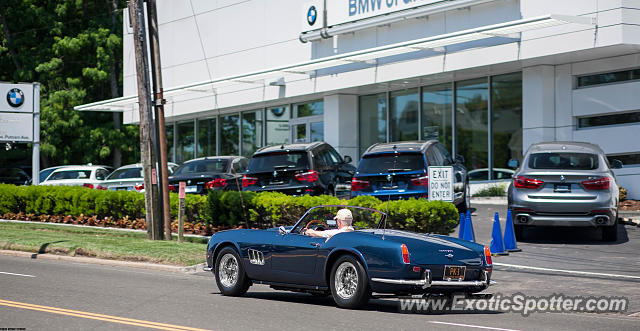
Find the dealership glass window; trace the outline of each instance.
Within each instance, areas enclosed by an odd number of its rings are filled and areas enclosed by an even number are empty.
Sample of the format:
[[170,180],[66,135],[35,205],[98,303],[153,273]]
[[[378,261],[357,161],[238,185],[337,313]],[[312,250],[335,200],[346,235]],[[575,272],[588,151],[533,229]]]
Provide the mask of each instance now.
[[634,70],[628,70],[596,74],[579,76],[577,78],[577,87],[586,87],[596,85],[606,84],[640,79],[640,69],[636,69]]
[[452,145],[452,85],[449,83],[422,87],[422,120],[421,127],[423,140],[438,139],[450,152]]
[[172,123],[166,125],[166,130],[165,128],[166,136],[167,158],[170,162],[175,162],[174,153],[174,124]]
[[208,119],[202,119],[198,120],[198,146],[197,151],[198,157],[212,156],[216,156],[216,118],[210,118]]
[[240,116],[237,114],[231,114],[233,115],[220,116],[220,144],[219,155],[227,156],[228,155],[239,155],[239,140]]
[[263,146],[263,110],[256,111],[244,112],[242,114],[242,155],[249,157],[259,148]]
[[193,120],[188,122],[178,123],[177,126],[177,131],[176,162],[181,163],[194,158],[195,147],[194,124]]
[[310,125],[310,134],[311,142],[322,141],[324,140],[324,123],[322,122],[311,122]]
[[613,160],[617,160],[616,159],[621,161],[623,165],[623,167],[640,167],[640,152],[635,152],[637,153],[618,154],[612,155],[607,155],[607,158],[610,164],[613,164]]
[[387,103],[386,92],[377,94],[361,96],[359,99],[359,136],[360,154],[364,153],[367,148],[375,143],[386,142],[387,122]]
[[455,85],[456,91],[455,120],[456,134],[455,138],[456,144],[456,153],[462,155],[465,160],[465,165],[468,170],[480,169],[488,167],[488,97],[489,95],[487,78],[475,79],[457,82]]
[[[502,75],[493,76],[491,80],[491,88],[492,154],[492,165],[494,169],[499,168],[508,168],[507,164],[510,159],[517,159],[522,162],[522,74],[520,72]],[[495,179],[496,171],[491,179]]]
[[322,99],[317,101],[313,101],[304,103],[296,104],[293,107],[293,118],[297,118],[309,116],[324,115],[324,103]]
[[267,145],[276,145],[289,143],[289,130],[290,108],[289,106],[281,106],[277,107],[266,108],[266,137]]
[[612,125],[631,124],[640,123],[640,111],[635,111],[633,112],[629,112],[616,114],[595,116],[586,117],[578,118],[578,128],[585,128],[603,126]]
[[418,115],[419,101],[418,88],[399,91],[394,91],[390,93],[390,141],[417,140],[418,138]]

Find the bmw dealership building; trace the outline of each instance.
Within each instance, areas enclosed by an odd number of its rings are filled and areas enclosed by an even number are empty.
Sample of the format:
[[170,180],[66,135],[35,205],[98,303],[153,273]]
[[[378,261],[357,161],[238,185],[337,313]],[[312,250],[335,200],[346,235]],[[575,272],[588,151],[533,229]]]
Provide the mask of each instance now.
[[[181,1],[157,0],[169,159],[179,163],[202,155],[249,155],[263,145],[324,140],[356,161],[365,149],[376,142],[437,139],[453,153],[463,155],[468,170],[476,170],[474,179],[489,181],[508,177],[508,159],[519,159],[532,143],[544,141],[584,141],[598,144],[611,159],[620,159],[625,166],[615,171],[619,184],[628,190],[631,198],[640,199],[640,117],[640,1],[626,0],[201,0]],[[75,107],[82,111],[122,111],[125,124],[139,122],[133,33],[126,9],[124,13],[124,97]]]

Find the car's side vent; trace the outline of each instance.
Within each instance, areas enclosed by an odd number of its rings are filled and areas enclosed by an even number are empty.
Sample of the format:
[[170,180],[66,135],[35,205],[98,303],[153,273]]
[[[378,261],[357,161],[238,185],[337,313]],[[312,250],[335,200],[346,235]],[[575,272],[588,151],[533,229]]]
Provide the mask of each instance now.
[[251,264],[261,265],[265,265],[263,253],[260,251],[252,249],[248,249],[249,260]]

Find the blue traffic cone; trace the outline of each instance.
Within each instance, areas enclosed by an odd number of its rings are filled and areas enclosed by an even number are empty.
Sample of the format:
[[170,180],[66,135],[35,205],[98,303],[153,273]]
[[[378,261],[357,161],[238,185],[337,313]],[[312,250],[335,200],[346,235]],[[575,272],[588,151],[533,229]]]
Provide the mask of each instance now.
[[475,242],[475,238],[472,221],[469,212],[467,212],[465,223],[463,236],[462,239],[470,241]]
[[507,210],[507,217],[505,225],[504,236],[504,246],[506,251],[511,252],[517,252],[522,251],[517,246],[514,229],[511,210]]
[[464,230],[465,226],[465,218],[464,214],[461,213],[460,215],[459,226],[459,233],[458,237],[459,239],[463,239]]
[[492,238],[490,246],[490,250],[493,255],[508,255],[504,247],[504,246],[498,212],[496,212],[494,218],[493,226],[492,231]]

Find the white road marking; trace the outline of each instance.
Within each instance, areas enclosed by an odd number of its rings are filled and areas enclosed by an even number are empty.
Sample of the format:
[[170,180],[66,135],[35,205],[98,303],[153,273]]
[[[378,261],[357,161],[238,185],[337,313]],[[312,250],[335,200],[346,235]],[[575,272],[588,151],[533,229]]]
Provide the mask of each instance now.
[[473,328],[474,328],[503,331],[517,331],[519,330],[512,329],[508,329],[492,327],[464,324],[454,323],[435,321],[429,321],[430,323],[447,325],[464,327]]
[[541,271],[554,272],[562,273],[583,275],[596,276],[601,276],[619,278],[637,279],[640,280],[640,276],[623,275],[617,274],[598,273],[594,272],[578,271],[558,269],[547,268],[518,265],[499,263],[494,262],[493,265],[496,266],[501,266],[510,268],[521,269],[525,269]]
[[17,273],[3,272],[0,271],[0,274],[4,274],[18,276],[29,277],[33,277],[31,278],[37,277],[33,275],[19,274]]

